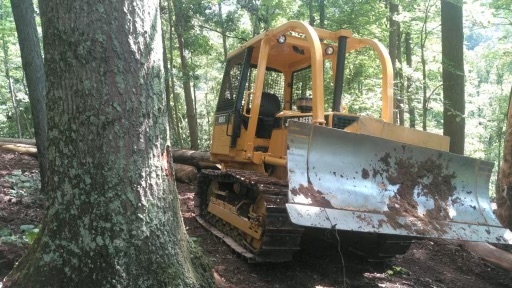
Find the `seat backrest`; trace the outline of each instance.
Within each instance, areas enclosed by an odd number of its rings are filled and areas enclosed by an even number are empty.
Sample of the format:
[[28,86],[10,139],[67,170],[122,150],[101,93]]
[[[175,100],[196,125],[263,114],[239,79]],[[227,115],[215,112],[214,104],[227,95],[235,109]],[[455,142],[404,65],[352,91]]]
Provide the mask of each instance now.
[[262,94],[260,107],[259,116],[262,117],[267,118],[271,118],[275,116],[281,109],[281,104],[278,96],[272,93],[267,92],[263,92]]
[[256,137],[259,138],[270,139],[274,125],[275,116],[281,109],[281,104],[279,99],[277,95],[267,92],[263,92],[261,99],[259,115],[257,125],[256,133]]

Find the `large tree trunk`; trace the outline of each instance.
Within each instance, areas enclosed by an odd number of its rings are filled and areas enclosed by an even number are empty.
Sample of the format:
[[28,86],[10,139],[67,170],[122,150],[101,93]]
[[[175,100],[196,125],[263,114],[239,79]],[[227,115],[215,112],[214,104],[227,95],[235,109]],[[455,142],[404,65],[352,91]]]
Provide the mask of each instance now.
[[509,106],[508,111],[505,137],[504,141],[503,158],[496,189],[496,197],[497,209],[496,214],[502,225],[512,230],[512,86],[509,97]]
[[47,171],[47,166],[48,162],[47,155],[47,123],[46,108],[45,87],[45,77],[40,45],[35,19],[35,13],[32,0],[11,0],[11,6],[16,26],[21,55],[23,69],[25,73],[31,110],[36,141],[40,175],[41,177],[41,192],[46,193]]
[[450,137],[450,152],[460,154],[464,154],[465,131],[465,115],[464,66],[463,52],[464,48],[462,0],[441,0],[442,49],[443,97],[444,106],[443,115],[443,134]]
[[163,89],[162,47],[158,0],[95,1],[91,0],[73,1],[45,1],[41,11],[44,46],[48,112],[49,204],[41,229],[41,234],[3,283],[4,287],[207,287],[213,286],[210,271],[198,250],[187,237],[182,220],[170,160],[170,149],[164,149],[166,138]]
[[174,0],[174,4],[173,8],[176,22],[174,26],[177,40],[183,77],[183,87],[186,107],[187,121],[189,129],[190,143],[190,148],[193,150],[198,150],[199,148],[197,117],[194,107],[194,102],[191,85],[191,76],[187,58],[186,59],[184,37],[185,29],[185,21],[184,17],[186,17],[182,1],[180,0]]

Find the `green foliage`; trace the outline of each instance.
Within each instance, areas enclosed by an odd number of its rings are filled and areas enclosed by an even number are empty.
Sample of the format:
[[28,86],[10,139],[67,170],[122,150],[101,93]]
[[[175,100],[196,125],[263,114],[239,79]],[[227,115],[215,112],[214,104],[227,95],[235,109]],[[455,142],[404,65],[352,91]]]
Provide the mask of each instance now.
[[24,225],[20,226],[20,228],[21,232],[22,230],[23,240],[24,240],[30,244],[32,244],[38,235],[40,230],[40,228],[33,225]]
[[40,228],[33,225],[21,225],[19,228],[20,232],[19,234],[13,233],[10,229],[6,228],[0,227],[0,244],[5,243],[13,244],[21,246],[27,244],[32,244],[38,235],[40,230]]
[[402,267],[396,266],[392,266],[391,269],[387,270],[384,274],[389,277],[393,276],[397,276],[410,275],[411,273],[410,271]]

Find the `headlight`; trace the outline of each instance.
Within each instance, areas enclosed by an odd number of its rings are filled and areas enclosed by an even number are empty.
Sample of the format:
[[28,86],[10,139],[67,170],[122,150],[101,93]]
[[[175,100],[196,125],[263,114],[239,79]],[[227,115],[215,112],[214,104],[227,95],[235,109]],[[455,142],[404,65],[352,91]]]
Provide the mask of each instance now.
[[334,52],[334,47],[332,46],[327,46],[325,49],[325,53],[328,55],[332,55]]

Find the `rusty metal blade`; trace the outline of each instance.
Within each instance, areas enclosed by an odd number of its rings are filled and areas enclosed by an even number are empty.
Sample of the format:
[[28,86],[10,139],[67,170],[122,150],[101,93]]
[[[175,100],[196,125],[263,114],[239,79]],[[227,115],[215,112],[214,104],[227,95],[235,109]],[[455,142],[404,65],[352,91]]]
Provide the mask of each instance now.
[[306,226],[402,235],[512,244],[512,231],[502,227],[493,214],[488,194],[489,182],[493,164],[489,162],[441,151],[406,144],[371,136],[359,134],[321,126],[290,121],[288,133],[288,154],[289,202],[287,206],[290,217],[294,223]]

